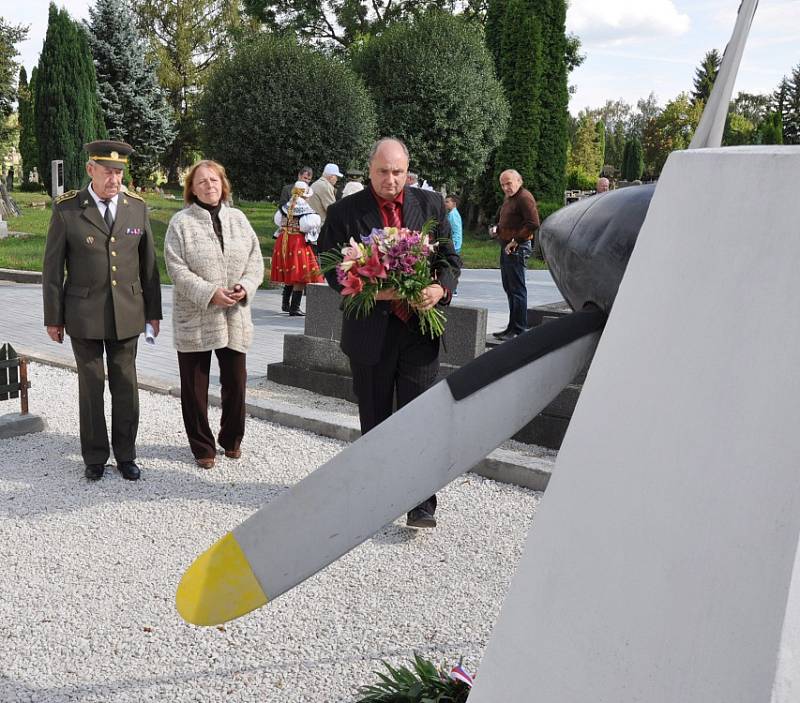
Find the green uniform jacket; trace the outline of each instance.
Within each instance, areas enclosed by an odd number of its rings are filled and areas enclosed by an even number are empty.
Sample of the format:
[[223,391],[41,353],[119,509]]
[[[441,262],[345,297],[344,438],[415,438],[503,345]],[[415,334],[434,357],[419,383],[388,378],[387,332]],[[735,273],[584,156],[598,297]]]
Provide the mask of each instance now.
[[87,188],[80,191],[72,191],[54,200],[43,265],[44,322],[46,326],[65,325],[67,333],[72,337],[88,339],[124,339],[136,336],[144,330],[145,320],[162,319],[159,271],[156,264],[154,244],[146,203],[137,195],[127,192],[119,192],[116,216],[111,234]]

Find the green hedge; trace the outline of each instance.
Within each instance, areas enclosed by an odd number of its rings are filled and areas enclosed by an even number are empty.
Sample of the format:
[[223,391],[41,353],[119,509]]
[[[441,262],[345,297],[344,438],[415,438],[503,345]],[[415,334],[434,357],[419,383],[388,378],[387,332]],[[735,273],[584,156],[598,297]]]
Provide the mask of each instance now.
[[479,31],[462,18],[442,11],[430,11],[409,23],[395,22],[381,36],[371,37],[353,50],[351,61],[355,70],[363,79],[376,104],[379,135],[400,137],[410,149],[411,169],[436,186],[444,184],[450,189],[475,177],[484,170],[489,155],[505,134],[508,117],[508,107],[499,82],[495,77],[493,63]]
[[256,35],[239,44],[231,57],[221,62],[213,72],[199,105],[206,154],[225,165],[237,195],[252,200],[277,199],[283,186],[294,181],[301,165],[310,165],[318,176],[325,162],[336,162],[342,170],[352,165],[364,168],[368,151],[376,135],[374,106],[361,81],[347,65],[288,39],[277,39],[269,35]]

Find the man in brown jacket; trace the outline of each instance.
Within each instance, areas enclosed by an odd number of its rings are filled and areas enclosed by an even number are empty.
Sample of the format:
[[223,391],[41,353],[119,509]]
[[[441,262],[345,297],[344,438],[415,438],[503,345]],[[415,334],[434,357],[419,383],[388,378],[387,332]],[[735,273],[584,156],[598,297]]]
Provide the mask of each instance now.
[[531,256],[533,237],[540,224],[538,210],[535,199],[529,191],[522,187],[523,183],[521,175],[515,170],[509,169],[500,174],[499,181],[506,198],[500,209],[498,224],[492,228],[492,236],[497,238],[501,246],[500,265],[502,285],[507,296],[509,308],[509,321],[505,330],[492,334],[498,339],[505,341],[515,337],[528,329],[527,318],[527,292],[525,276],[527,259]]
[[122,173],[133,148],[123,142],[98,141],[85,145],[90,158],[86,168],[92,182],[81,191],[71,191],[54,200],[43,264],[44,321],[49,338],[62,344],[65,330],[70,337],[79,378],[80,437],[86,477],[91,480],[101,479],[110,453],[103,403],[105,383],[103,355],[107,357],[109,387],[112,395],[112,446],[118,469],[125,479],[137,480],[141,472],[135,462],[135,445],[139,416],[138,391],[135,360],[139,335],[149,321],[157,336],[161,317],[160,282],[146,203],[139,196],[122,190]]

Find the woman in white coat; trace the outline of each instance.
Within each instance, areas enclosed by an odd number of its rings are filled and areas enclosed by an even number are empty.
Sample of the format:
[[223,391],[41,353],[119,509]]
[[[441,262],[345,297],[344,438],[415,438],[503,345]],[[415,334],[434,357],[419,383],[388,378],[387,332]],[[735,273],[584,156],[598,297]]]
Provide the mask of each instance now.
[[[214,466],[218,442],[227,458],[239,459],[245,423],[246,353],[252,342],[253,328],[250,303],[263,280],[264,271],[263,260],[257,235],[242,212],[229,206],[230,186],[223,166],[213,161],[204,160],[195,164],[187,174],[184,187],[185,208],[173,216],[169,224],[165,241],[165,264],[174,285],[173,302],[173,331],[181,378],[181,399],[184,424],[191,449],[198,465],[208,469]],[[208,393],[211,351],[219,360],[222,408],[221,426],[216,441],[208,421]]]

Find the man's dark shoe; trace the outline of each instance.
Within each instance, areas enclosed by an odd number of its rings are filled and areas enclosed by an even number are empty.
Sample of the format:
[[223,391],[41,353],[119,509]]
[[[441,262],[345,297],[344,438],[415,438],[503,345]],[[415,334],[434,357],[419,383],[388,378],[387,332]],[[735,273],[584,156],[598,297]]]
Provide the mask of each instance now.
[[506,329],[501,331],[492,333],[492,336],[496,338],[497,339],[502,339],[509,333],[509,329]]
[[416,507],[407,513],[407,526],[418,528],[435,528],[437,525],[437,521],[433,514],[424,508]]
[[500,341],[508,341],[515,338],[519,336],[517,332],[509,331],[504,334],[496,338]]
[[123,461],[118,463],[117,468],[124,479],[133,481],[140,479],[140,470],[134,461]]
[[85,474],[86,478],[92,481],[99,480],[104,475],[105,465],[103,464],[87,464],[85,467]]

